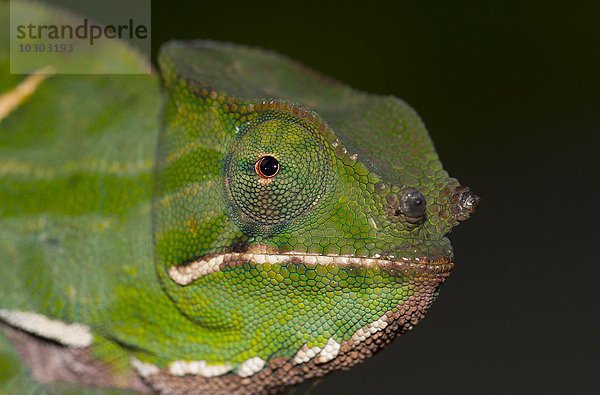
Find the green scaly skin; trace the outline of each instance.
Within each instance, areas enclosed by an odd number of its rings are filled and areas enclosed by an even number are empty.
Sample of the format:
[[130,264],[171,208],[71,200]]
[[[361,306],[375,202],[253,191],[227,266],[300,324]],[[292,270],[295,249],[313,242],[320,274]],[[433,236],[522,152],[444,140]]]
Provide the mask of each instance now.
[[[145,378],[147,387],[167,393],[194,391],[227,392],[270,392],[363,360],[420,319],[452,267],[452,249],[446,235],[472,212],[479,200],[444,171],[419,115],[399,99],[365,94],[323,77],[279,55],[235,45],[201,42],[173,42],[162,48],[159,59],[164,88],[161,120],[157,77],[54,76],[44,83],[27,103],[0,123],[0,290],[0,309],[38,312],[54,319],[87,324],[95,335],[90,354],[111,367],[114,386],[141,389],[131,384],[131,356],[161,369]],[[204,361],[209,366],[230,366],[225,374],[210,379],[193,374],[177,378],[169,368],[176,361]],[[322,349],[331,340],[342,346],[331,361],[291,363],[302,347]],[[408,192],[418,190],[427,202],[423,215],[412,216],[402,203]],[[261,177],[255,164],[264,156],[275,157],[280,167],[274,178]],[[371,339],[356,342],[356,333],[384,316],[387,326]],[[186,278],[186,267],[207,265],[208,260],[221,257],[222,261],[208,273]],[[242,380],[244,361],[258,357],[266,364]]]

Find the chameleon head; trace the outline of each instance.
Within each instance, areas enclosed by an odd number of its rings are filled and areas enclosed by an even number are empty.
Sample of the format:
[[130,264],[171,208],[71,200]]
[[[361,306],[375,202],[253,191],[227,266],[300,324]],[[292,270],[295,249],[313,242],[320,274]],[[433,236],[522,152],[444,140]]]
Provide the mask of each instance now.
[[454,265],[452,249],[446,236],[453,227],[473,213],[480,199],[444,172],[422,122],[411,108],[396,98],[366,95],[325,79],[280,56],[248,48],[214,47],[210,42],[174,43],[162,50],[160,61],[166,88],[165,123],[160,140],[154,213],[155,260],[164,289],[183,316],[197,325],[199,345],[187,347],[180,359],[199,360],[241,368],[244,361],[259,357],[265,370],[287,364],[305,373],[295,373],[296,381],[359,362],[420,320]]

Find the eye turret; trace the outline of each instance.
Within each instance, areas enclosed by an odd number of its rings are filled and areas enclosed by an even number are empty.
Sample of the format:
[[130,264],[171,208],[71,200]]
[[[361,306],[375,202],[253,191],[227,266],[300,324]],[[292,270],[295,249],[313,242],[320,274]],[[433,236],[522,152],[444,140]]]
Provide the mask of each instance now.
[[315,125],[293,114],[279,111],[266,111],[242,126],[227,150],[223,166],[223,185],[230,216],[247,235],[266,235],[288,224],[314,208],[316,204],[330,186],[334,173],[331,168],[330,152],[326,148],[327,142],[323,134],[316,129]]

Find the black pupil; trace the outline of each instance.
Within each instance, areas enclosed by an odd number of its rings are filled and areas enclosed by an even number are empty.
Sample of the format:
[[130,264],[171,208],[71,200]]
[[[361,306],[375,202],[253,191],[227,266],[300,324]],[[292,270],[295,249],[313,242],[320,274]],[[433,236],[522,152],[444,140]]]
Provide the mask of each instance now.
[[270,156],[266,156],[261,158],[259,166],[260,171],[263,175],[267,177],[271,177],[278,173],[279,167],[279,163],[274,157]]

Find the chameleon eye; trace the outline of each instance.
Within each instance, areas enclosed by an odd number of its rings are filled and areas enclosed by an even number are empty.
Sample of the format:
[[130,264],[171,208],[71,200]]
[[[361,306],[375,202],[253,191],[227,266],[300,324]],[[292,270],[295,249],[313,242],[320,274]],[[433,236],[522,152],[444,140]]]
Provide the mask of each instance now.
[[263,156],[256,162],[255,166],[255,170],[258,175],[263,178],[271,178],[276,176],[280,169],[279,162],[274,157],[270,156]]
[[[315,207],[315,203],[320,199],[331,184],[332,172],[329,153],[323,134],[311,123],[286,112],[266,111],[251,121],[244,123],[229,147],[223,163],[223,183],[225,196],[232,218],[245,233],[252,235],[267,234],[279,226],[284,226]],[[283,169],[281,163],[286,163]]]

